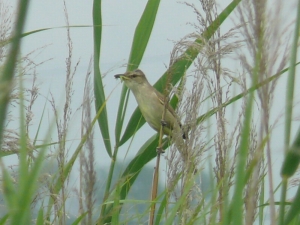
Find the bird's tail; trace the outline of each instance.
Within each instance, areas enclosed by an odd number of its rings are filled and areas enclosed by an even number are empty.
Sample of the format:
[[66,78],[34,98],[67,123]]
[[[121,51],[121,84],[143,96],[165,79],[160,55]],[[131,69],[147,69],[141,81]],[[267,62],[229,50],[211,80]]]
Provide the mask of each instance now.
[[190,151],[188,151],[188,139],[184,140],[182,136],[182,130],[180,129],[176,129],[178,130],[173,130],[172,141],[177,149],[180,153],[183,160],[184,166],[185,169],[189,172],[196,173],[197,171],[196,162],[195,164],[195,159],[192,155]]

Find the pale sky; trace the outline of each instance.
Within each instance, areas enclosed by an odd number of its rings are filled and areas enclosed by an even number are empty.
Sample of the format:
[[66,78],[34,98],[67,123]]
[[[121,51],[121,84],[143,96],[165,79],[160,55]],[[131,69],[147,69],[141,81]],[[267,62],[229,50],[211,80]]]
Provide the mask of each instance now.
[[[108,73],[104,79],[105,91],[107,95],[116,87],[107,105],[108,109],[111,138],[114,139],[114,128],[120,91],[122,87],[119,81],[114,79],[112,75],[126,71],[124,65],[128,60],[134,31],[147,1],[135,0],[122,1],[118,0],[102,0],[103,25],[100,68],[102,73]],[[197,23],[197,19],[191,8],[173,0],[162,0],[149,44],[140,67],[145,73],[152,84],[161,76],[169,62],[170,54],[174,46],[173,41],[177,41],[195,29],[186,23]],[[22,54],[25,55],[34,50],[45,46],[47,47],[33,58],[37,63],[51,59],[38,67],[37,72],[42,94],[49,97],[49,91],[57,98],[57,105],[62,104],[59,97],[63,95],[66,66],[65,61],[67,54],[67,44],[66,29],[58,28],[27,36],[23,41]],[[80,106],[82,99],[83,82],[93,50],[93,39],[92,28],[71,28],[71,35],[73,46],[73,66],[80,58],[80,63],[74,79],[74,88],[73,113]],[[44,28],[60,27],[66,25],[65,20],[63,0],[31,0],[26,26],[26,32]],[[92,25],[92,1],[66,0],[70,25]],[[282,83],[276,93],[275,100],[277,106],[274,112],[278,116],[283,109],[283,105],[285,89],[285,79],[280,79]],[[283,129],[283,119],[278,130],[274,130],[274,135],[277,142],[275,150],[278,154],[277,160],[280,162],[281,149],[283,145],[282,139]],[[72,124],[71,128],[70,139],[80,139],[80,122]],[[288,21],[293,20],[294,10],[292,0],[289,5],[285,4],[284,13],[288,13],[283,17]],[[98,126],[95,128],[95,136],[97,148],[104,151]],[[232,28],[236,18],[234,13],[231,18],[221,27],[224,32]],[[146,137],[136,137],[146,139],[156,132],[144,125],[143,130]],[[99,164],[107,162],[106,152],[97,152]],[[41,110],[45,102],[45,98],[40,98],[36,110]],[[220,2],[222,10],[231,0],[223,0]],[[49,106],[44,121],[53,115]],[[132,97],[129,105],[133,110],[137,105]],[[77,112],[72,121],[79,121],[81,114]],[[187,1],[200,6],[197,0]],[[136,152],[132,152],[126,156],[130,159]],[[38,123],[40,117],[38,113],[34,122]],[[125,154],[128,143],[122,147]],[[295,132],[300,121],[295,124]],[[71,148],[75,146],[77,142],[73,143]],[[296,112],[300,112],[299,105]],[[132,150],[137,151],[137,147]]]

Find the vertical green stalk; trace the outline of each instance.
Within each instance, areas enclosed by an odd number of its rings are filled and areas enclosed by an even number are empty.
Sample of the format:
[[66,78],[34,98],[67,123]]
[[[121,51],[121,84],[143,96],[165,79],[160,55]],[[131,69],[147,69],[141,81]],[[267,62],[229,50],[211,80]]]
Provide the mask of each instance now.
[[297,52],[298,48],[297,47],[299,36],[300,16],[300,1],[298,1],[298,6],[297,17],[295,25],[294,37],[293,42],[291,49],[290,63],[289,70],[287,85],[286,99],[285,126],[285,153],[289,147],[290,141],[291,126],[293,107],[294,91],[295,79],[295,75],[297,56]]
[[[285,137],[284,146],[285,154],[286,156],[290,143],[291,123],[292,119],[293,105],[294,93],[295,77],[295,73],[297,57],[298,43],[300,27],[300,0],[298,0],[297,15],[297,19],[296,19],[293,43],[291,47],[290,65],[287,84],[286,102],[285,123]],[[282,183],[281,196],[279,216],[278,224],[283,224],[284,222],[285,210],[285,206],[287,187],[288,178],[283,176]]]
[[27,182],[29,182],[28,177],[29,179],[29,164],[27,160],[27,140],[25,128],[25,116],[24,107],[25,109],[23,91],[24,91],[23,86],[23,78],[22,74],[19,74],[19,104],[20,108],[19,112],[20,132],[20,136],[19,145],[20,149],[19,160],[19,180],[18,184],[19,188],[18,193],[19,202],[20,206],[19,211],[22,207],[22,212],[18,212],[18,216],[13,216],[13,221],[17,224],[22,224],[21,221],[23,221],[23,223],[29,223],[30,221],[30,216],[29,218],[30,212],[30,200],[31,196],[28,194],[26,199],[20,196],[22,192],[20,189],[24,189],[22,188],[25,187]]
[[245,167],[247,159],[249,142],[249,137],[251,126],[252,111],[253,105],[254,94],[255,93],[251,92],[247,101],[244,124],[242,131],[242,136],[240,145],[238,158],[236,171],[235,182],[235,189],[233,197],[232,206],[231,204],[232,210],[230,211],[235,213],[231,215],[233,216],[233,224],[243,224],[243,208],[242,210],[243,204],[243,190],[245,183],[244,175]]
[[[260,183],[261,185],[260,190],[261,188],[260,192],[259,201],[259,205],[263,205],[265,201],[265,179],[263,179],[265,178],[261,179],[261,183]],[[264,207],[259,207],[258,218],[259,225],[263,225],[264,223]],[[264,163],[264,158],[263,161]]]
[[[249,138],[251,126],[251,122],[253,106],[254,98],[254,92],[250,92],[247,102],[245,111],[245,115],[244,124],[241,133],[241,140],[238,154],[237,159],[237,163],[235,181],[235,188],[233,196],[233,201],[232,199],[230,210],[232,218],[232,224],[243,224],[243,217],[244,213],[243,206],[243,193],[244,187],[247,181],[245,179],[245,168],[247,164],[247,160],[249,144]],[[258,85],[258,79],[260,71],[260,63],[262,58],[263,40],[263,32],[258,32],[259,34],[257,46],[257,50],[255,58],[255,65],[253,71],[252,86]]]
[[26,16],[29,3],[29,0],[19,0],[18,8],[17,17],[15,25],[13,37],[11,43],[10,51],[4,65],[3,73],[0,76],[0,133],[0,147],[2,142],[4,127],[4,123],[6,116],[6,112],[10,94],[11,92],[12,80],[13,80],[15,68],[19,51],[20,45],[20,41],[26,19]]

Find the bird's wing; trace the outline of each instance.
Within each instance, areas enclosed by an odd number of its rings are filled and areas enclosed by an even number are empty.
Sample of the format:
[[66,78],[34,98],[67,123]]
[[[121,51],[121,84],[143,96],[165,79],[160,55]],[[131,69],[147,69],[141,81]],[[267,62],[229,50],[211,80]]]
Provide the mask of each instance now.
[[[168,111],[173,115],[177,122],[180,128],[182,128],[182,125],[176,113],[170,104],[168,102],[167,107]],[[161,93],[154,88],[154,90],[158,98],[160,103],[164,106],[164,99],[165,97],[161,94],[163,93]],[[182,131],[183,132],[182,135],[183,139],[186,139],[187,137],[186,132]],[[173,128],[174,124],[168,124],[169,127],[170,125],[172,130]]]
[[[168,103],[166,107],[167,107],[168,111],[174,116],[181,127],[181,124],[179,120],[178,119],[177,115],[171,105]],[[164,98],[165,98],[160,92],[155,89],[155,92],[158,98],[160,103],[164,106]]]

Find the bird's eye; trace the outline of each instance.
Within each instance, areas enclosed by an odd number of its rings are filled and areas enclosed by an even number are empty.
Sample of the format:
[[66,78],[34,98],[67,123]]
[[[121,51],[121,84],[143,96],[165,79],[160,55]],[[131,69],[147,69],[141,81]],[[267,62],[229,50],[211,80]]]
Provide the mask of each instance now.
[[136,78],[138,76],[134,74],[130,76],[133,78]]

